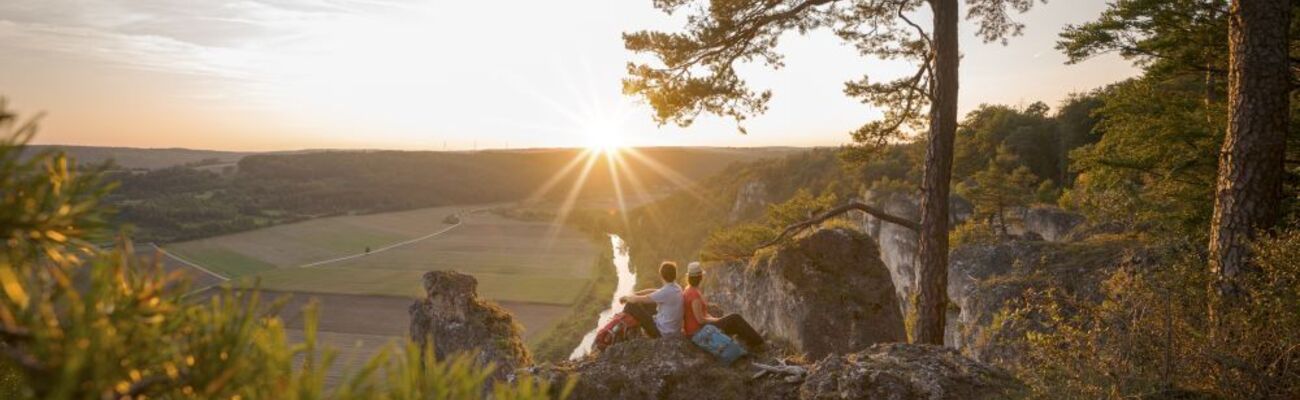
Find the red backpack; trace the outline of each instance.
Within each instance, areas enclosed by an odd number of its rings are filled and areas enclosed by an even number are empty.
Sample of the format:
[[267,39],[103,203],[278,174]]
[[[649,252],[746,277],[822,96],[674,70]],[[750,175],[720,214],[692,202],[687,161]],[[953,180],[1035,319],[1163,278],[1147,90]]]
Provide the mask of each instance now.
[[629,314],[621,312],[614,315],[611,320],[599,329],[596,334],[594,346],[597,351],[602,351],[615,343],[623,341],[640,334],[639,324],[635,318]]

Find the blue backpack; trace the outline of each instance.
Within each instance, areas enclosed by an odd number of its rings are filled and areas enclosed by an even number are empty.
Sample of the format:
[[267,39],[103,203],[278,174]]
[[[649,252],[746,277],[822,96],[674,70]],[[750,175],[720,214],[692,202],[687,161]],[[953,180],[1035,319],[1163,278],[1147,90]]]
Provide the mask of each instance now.
[[712,325],[704,325],[692,338],[692,342],[701,348],[717,357],[723,364],[729,365],[747,354],[746,350],[730,337],[725,334],[719,329]]

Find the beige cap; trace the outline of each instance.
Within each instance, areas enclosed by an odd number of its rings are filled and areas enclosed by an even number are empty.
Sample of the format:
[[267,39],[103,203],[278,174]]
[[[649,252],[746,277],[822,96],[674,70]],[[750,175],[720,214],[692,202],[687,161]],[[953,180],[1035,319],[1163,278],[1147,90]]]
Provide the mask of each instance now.
[[701,264],[698,262],[692,262],[688,264],[688,276],[702,276],[703,272]]

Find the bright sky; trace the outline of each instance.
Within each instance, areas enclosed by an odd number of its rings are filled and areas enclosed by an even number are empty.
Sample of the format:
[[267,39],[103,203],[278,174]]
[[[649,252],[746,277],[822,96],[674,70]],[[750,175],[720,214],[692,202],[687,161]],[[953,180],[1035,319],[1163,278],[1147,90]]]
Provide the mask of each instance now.
[[[238,1],[110,0],[4,0],[0,5],[0,93],[23,115],[46,110],[39,143],[143,147],[180,147],[234,150],[277,150],[315,148],[458,149],[589,146],[593,136],[618,135],[628,145],[792,146],[837,145],[848,141],[848,132],[880,114],[842,95],[843,82],[868,74],[881,79],[903,75],[906,66],[863,59],[827,31],[782,38],[787,67],[774,72],[758,67],[740,69],[753,88],[775,91],[768,113],[747,122],[748,135],[738,134],[732,122],[708,116],[687,129],[655,126],[647,107],[619,93],[626,63],[635,57],[623,48],[620,33],[635,29],[680,29],[682,16],[669,17],[652,8],[650,0],[476,1],[414,0],[250,0]],[[1062,26],[1094,19],[1105,6],[1104,0],[1053,0],[1020,17],[1027,25],[1026,33],[1006,46],[980,43],[967,23],[962,34],[961,112],[985,102],[1024,105],[1040,99],[1054,106],[1069,93],[1088,90],[1136,74],[1127,62],[1110,55],[1069,67],[1053,45]]]

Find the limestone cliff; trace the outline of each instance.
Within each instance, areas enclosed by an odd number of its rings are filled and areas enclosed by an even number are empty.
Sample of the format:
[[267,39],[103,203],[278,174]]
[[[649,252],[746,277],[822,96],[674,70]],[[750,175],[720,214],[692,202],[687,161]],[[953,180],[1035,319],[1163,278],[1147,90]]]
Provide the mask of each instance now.
[[[946,332],[945,344],[959,349],[971,341],[970,335],[962,332],[976,324],[976,319],[966,310],[986,308],[995,303],[1000,307],[1003,302],[990,300],[985,296],[972,296],[968,290],[977,282],[994,278],[1012,271],[1010,267],[1019,260],[1038,262],[1028,253],[1015,256],[973,259],[976,252],[962,252],[954,248],[950,258],[949,283],[949,296],[952,300]],[[882,261],[888,270],[893,281],[902,314],[908,315],[911,305],[909,301],[915,291],[917,239],[915,232],[901,226],[886,222],[865,214],[858,214],[856,220],[860,228],[878,244]],[[1021,238],[1040,238],[1047,241],[1063,243],[1080,240],[1088,236],[1076,231],[1084,219],[1080,216],[1051,206],[1040,205],[1012,212],[1022,216],[1012,228],[1012,233]],[[919,218],[919,201],[909,193],[868,191],[862,195],[866,202],[895,215],[913,219]],[[953,198],[951,224],[959,224],[969,217],[970,207],[964,200]],[[1032,248],[1057,248],[1040,243],[1036,246],[1032,240],[1013,240],[1000,246]]]
[[1013,241],[997,244],[960,246],[951,252],[948,295],[959,316],[950,323],[951,346],[961,349],[964,353],[985,361],[1005,360],[1014,356],[1015,350],[1006,347],[1009,339],[1017,339],[1025,333],[1020,328],[998,324],[995,317],[1009,305],[1022,299],[1025,291],[1051,289],[1078,296],[1087,297],[1095,295],[1105,277],[1120,267],[1144,268],[1155,258],[1134,240],[1118,237],[1096,237],[1086,240],[1068,243],[1057,243],[1038,241]]
[[761,214],[768,202],[768,195],[767,186],[764,181],[750,181],[743,185],[737,193],[736,198],[728,217],[728,222],[733,223],[747,218],[751,218]]
[[781,248],[765,251],[746,261],[707,265],[704,291],[711,304],[728,311],[739,313],[770,339],[792,344],[796,350],[813,358],[820,358],[828,354],[858,351],[877,343],[906,341],[904,324],[889,272],[881,262],[876,245],[868,236],[843,228],[817,230]]
[[515,321],[511,314],[494,303],[477,298],[477,280],[471,276],[451,271],[431,271],[423,275],[424,298],[418,300],[408,308],[411,317],[410,338],[423,349],[431,339],[436,357],[440,359],[453,354],[464,353],[472,354],[480,365],[496,364],[495,377],[506,380],[515,369],[531,364],[531,358],[520,336],[522,329]]

